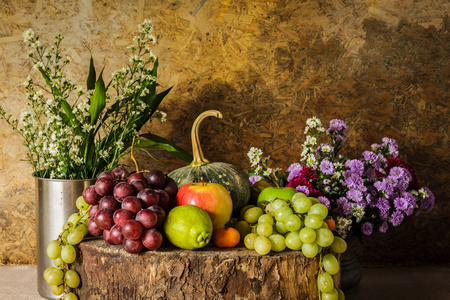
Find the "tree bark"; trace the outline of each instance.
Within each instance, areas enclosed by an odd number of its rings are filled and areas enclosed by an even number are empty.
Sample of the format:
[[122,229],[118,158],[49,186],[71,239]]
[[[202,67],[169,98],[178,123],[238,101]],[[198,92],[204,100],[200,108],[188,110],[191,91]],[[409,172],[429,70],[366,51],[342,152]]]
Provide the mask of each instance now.
[[[184,250],[165,245],[158,250],[142,252],[138,255],[129,254],[120,246],[110,245],[99,239],[84,242],[78,245],[81,253],[71,267],[81,275],[81,285],[74,291],[82,300],[105,299],[267,299],[318,299],[316,276],[318,270],[319,258],[309,259],[303,256],[300,251],[289,251],[263,256],[242,246],[229,249],[221,249],[212,246],[193,251]],[[340,280],[336,277],[335,282]]]

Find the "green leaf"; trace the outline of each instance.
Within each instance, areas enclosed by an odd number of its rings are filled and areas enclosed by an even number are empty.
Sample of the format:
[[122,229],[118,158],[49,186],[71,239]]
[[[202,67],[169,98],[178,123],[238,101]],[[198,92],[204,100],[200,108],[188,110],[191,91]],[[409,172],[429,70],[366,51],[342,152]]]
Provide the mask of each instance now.
[[42,68],[39,68],[40,73],[41,73],[45,80],[47,84],[51,89],[53,94],[59,96],[63,95],[62,94],[60,90],[56,87],[53,86],[49,76],[48,75]]
[[91,53],[89,72],[87,80],[87,89],[90,90],[94,90],[95,88],[96,78],[96,74],[93,58]]
[[106,90],[104,82],[102,78],[102,76],[103,70],[102,70],[97,81],[96,80],[94,93],[90,101],[90,106],[89,111],[91,118],[91,125],[97,124],[97,120],[100,113],[105,107],[106,105]]
[[150,133],[138,135],[142,138],[136,140],[135,147],[140,148],[147,148],[155,150],[163,150],[167,151],[172,154],[176,157],[180,159],[189,163],[193,161],[193,156],[189,153],[164,138]]

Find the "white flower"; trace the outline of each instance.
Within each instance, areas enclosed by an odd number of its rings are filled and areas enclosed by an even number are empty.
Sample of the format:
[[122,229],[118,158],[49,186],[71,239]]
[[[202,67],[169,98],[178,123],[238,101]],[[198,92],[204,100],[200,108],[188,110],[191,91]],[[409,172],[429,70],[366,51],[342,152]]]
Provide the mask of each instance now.
[[332,149],[330,145],[324,145],[324,147],[323,145],[321,149],[322,151],[323,152],[328,153],[332,151]]
[[26,30],[25,30],[23,34],[24,40],[24,42],[27,42],[33,39],[35,34],[33,30],[31,28]]
[[37,70],[38,70],[43,67],[42,62],[39,61],[35,63],[37,64],[34,65],[34,69]]
[[116,144],[120,150],[121,149],[122,149],[124,145],[123,141],[117,141]]
[[55,156],[57,153],[58,155],[58,149],[57,144],[53,143],[52,143],[48,146],[48,150],[50,153],[51,154]]
[[270,176],[270,175],[272,172],[273,171],[272,168],[267,168],[263,173],[263,175],[267,177]]
[[75,159],[75,164],[80,165],[84,162],[83,161],[82,158],[78,157]]
[[322,125],[320,120],[316,117],[314,116],[311,118],[307,119],[306,123],[309,127],[314,128],[318,127]]
[[161,122],[165,122],[167,118],[167,113],[166,113],[162,111],[158,111],[160,114],[160,118]]
[[26,87],[28,87],[30,84],[32,79],[31,76],[28,76],[24,83],[22,84]]

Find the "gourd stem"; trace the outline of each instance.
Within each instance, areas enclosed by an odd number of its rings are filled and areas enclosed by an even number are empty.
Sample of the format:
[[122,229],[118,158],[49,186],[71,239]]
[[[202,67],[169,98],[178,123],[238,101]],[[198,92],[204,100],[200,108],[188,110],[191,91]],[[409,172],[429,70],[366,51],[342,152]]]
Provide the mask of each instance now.
[[191,167],[200,166],[204,165],[210,163],[204,156],[201,147],[199,137],[199,130],[200,124],[206,117],[213,116],[219,118],[223,117],[222,113],[216,110],[209,110],[200,114],[196,119],[193,124],[191,132],[191,139],[193,151],[193,160],[190,165]]

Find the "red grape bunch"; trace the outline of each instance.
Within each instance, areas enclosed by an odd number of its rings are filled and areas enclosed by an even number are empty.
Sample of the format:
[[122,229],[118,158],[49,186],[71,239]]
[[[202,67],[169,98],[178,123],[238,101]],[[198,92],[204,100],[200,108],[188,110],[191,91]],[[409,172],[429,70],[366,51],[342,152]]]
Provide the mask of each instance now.
[[171,200],[176,196],[178,189],[175,181],[159,170],[150,171],[145,175],[141,173],[128,173],[126,169],[119,167],[109,171],[105,171],[100,174],[95,184],[87,187],[83,193],[84,201],[91,206],[89,210],[89,219],[87,227],[92,236],[102,236],[106,242],[115,245],[122,245],[127,252],[135,254],[141,252],[144,248],[152,250],[158,249],[164,240],[160,231],[166,216],[171,207]]

